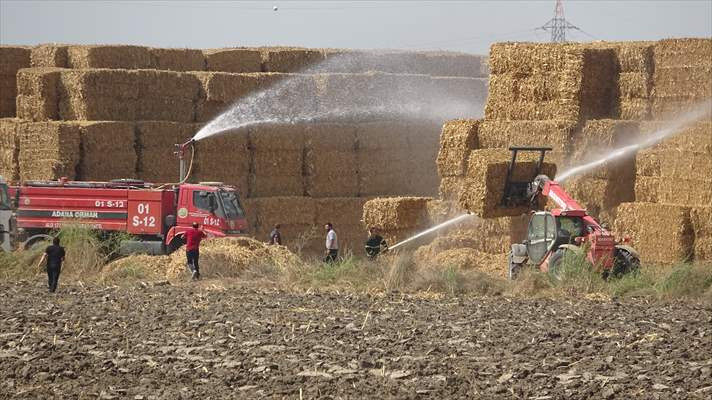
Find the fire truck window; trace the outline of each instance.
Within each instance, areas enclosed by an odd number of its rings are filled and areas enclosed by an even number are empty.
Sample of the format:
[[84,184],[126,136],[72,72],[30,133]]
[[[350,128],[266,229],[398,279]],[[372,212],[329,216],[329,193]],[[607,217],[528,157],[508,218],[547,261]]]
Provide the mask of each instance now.
[[244,216],[244,211],[243,211],[236,194],[233,192],[220,191],[219,194],[222,201],[223,208],[225,212],[227,218],[232,219],[242,217]]
[[193,191],[193,205],[198,209],[210,212],[211,211],[210,200],[210,196],[213,196],[213,194],[209,192],[201,191]]

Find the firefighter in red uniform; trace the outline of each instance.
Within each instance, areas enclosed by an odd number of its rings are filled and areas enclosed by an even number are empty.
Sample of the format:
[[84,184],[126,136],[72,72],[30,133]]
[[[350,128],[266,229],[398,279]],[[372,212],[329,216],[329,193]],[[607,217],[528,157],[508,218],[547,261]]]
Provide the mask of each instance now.
[[198,223],[193,222],[191,229],[188,229],[185,233],[187,263],[188,267],[191,271],[193,280],[196,280],[200,278],[199,265],[199,248],[201,240],[207,236],[199,227]]

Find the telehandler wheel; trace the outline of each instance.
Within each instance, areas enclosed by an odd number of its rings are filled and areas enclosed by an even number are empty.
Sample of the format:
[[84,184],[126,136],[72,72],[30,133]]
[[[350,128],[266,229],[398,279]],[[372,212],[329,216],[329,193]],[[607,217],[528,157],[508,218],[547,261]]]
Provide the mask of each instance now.
[[627,274],[637,272],[640,267],[640,259],[626,250],[621,248],[616,248],[614,255],[614,263],[607,277],[619,278]]
[[563,262],[566,254],[571,251],[564,248],[559,248],[550,256],[548,266],[548,272],[550,276],[557,280],[561,280],[564,268],[564,264]]

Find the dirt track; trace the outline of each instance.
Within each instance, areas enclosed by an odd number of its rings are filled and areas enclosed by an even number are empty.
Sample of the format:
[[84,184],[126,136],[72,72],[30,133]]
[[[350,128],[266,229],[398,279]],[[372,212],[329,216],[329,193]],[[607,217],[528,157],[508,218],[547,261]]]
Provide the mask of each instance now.
[[230,398],[411,398],[709,398],[712,393],[712,308],[687,304],[651,304],[641,301],[594,301],[508,300],[503,298],[430,300],[392,295],[386,298],[328,294],[294,294],[239,288],[221,289],[204,282],[199,286],[160,286],[141,289],[104,289],[61,286],[58,294],[50,297],[40,283],[0,284],[0,398],[127,398],[131,399]]

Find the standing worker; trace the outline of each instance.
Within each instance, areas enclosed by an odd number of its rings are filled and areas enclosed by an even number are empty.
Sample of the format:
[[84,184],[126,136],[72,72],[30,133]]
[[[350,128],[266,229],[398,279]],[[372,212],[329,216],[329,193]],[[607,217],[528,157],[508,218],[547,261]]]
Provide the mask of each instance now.
[[49,292],[53,293],[56,291],[62,264],[65,259],[65,249],[60,246],[60,241],[59,237],[54,237],[51,245],[47,247],[38,265],[42,263],[46,259],[47,262],[46,269],[48,276],[48,282]]
[[333,227],[332,223],[328,222],[325,226],[327,232],[326,237],[326,255],[323,262],[329,263],[336,262],[338,255],[338,240],[337,235]]
[[369,259],[374,259],[382,251],[384,252],[388,250],[387,243],[383,237],[379,235],[375,227],[369,227],[369,235],[367,240],[365,244],[365,250],[367,255]]
[[207,236],[200,228],[198,223],[194,222],[191,229],[189,229],[185,232],[186,246],[186,252],[188,268],[191,270],[191,276],[192,280],[196,280],[200,278],[199,265],[199,248],[201,240]]
[[269,240],[269,244],[274,245],[282,245],[281,234],[279,230],[280,230],[281,226],[280,224],[276,224],[270,234]]

